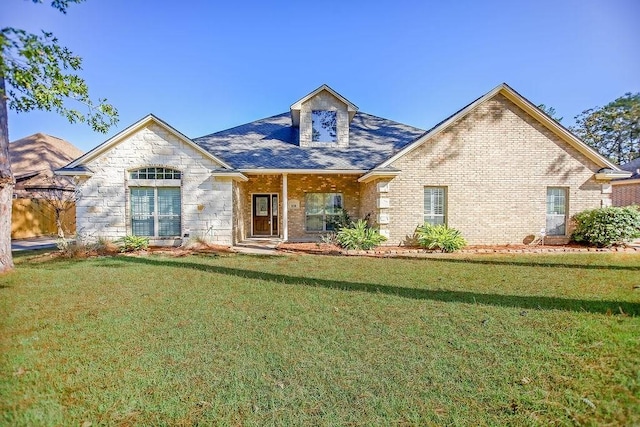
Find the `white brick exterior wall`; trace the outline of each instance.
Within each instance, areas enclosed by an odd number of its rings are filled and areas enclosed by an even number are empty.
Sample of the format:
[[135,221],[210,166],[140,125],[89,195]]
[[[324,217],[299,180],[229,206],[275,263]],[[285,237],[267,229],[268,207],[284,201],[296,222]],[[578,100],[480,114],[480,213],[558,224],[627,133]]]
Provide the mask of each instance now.
[[[182,203],[181,220],[182,234],[188,231],[191,237],[202,236],[213,242],[221,244],[233,244],[232,223],[233,212],[232,193],[232,181],[226,178],[211,178],[211,170],[220,169],[220,165],[206,158],[202,154],[170,132],[155,124],[150,124],[128,137],[106,152],[86,164],[87,168],[93,172],[92,176],[79,183],[80,197],[77,203],[77,228],[79,236],[88,240],[94,240],[98,238],[117,239],[131,234],[131,225],[129,199],[129,171],[147,167],[164,167],[182,171],[182,178],[180,182]],[[162,183],[151,180],[139,180],[138,184],[142,183],[154,186]],[[156,244],[164,244],[159,240]]]

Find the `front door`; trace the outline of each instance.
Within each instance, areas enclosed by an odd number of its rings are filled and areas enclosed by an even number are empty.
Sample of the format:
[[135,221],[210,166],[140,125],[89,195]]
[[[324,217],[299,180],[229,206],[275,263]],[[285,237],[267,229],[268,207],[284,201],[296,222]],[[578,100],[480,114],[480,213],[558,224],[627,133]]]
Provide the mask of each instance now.
[[278,234],[278,196],[275,194],[255,194],[253,197],[253,210],[252,214],[253,222],[253,235],[270,236]]

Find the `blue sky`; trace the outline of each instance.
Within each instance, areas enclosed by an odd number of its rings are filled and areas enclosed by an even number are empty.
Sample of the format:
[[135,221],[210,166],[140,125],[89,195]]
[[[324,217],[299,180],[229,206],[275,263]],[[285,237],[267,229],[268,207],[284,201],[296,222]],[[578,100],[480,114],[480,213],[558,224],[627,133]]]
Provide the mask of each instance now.
[[588,108],[603,105],[627,92],[640,92],[640,0],[436,1],[254,1],[190,1],[92,0],[70,7],[66,16],[45,4],[33,4],[31,0],[1,0],[0,24],[36,32],[42,29],[53,32],[62,44],[84,58],[82,75],[89,84],[93,98],[106,98],[119,109],[120,123],[106,135],[95,133],[84,124],[71,125],[53,112],[10,113],[9,128],[11,141],[40,131],[63,138],[87,151],[151,112],[192,138],[287,111],[290,105],[325,82],[365,112],[427,129],[504,81],[533,102],[554,106],[566,126],[573,123],[573,117]]

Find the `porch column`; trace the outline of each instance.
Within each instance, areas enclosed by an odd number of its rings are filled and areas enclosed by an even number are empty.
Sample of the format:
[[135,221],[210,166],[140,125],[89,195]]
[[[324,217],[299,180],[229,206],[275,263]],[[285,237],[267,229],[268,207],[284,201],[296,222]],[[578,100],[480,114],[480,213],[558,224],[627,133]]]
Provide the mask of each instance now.
[[285,242],[288,241],[288,181],[287,174],[283,172],[282,179],[282,221],[283,239]]

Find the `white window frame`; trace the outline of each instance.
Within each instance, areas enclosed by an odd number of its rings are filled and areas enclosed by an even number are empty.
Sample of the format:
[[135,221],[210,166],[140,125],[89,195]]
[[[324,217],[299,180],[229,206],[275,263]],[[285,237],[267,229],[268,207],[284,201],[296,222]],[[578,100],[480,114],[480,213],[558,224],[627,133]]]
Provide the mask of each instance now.
[[[163,186],[159,187],[141,187],[134,186],[130,187],[131,209],[130,208],[132,234],[136,235],[134,231],[134,221],[136,216],[145,216],[149,219],[153,218],[153,227],[152,234],[146,235],[140,235],[145,237],[160,238],[175,238],[181,236],[182,218],[181,212],[182,208],[181,191],[180,187],[167,187]],[[163,190],[178,190],[179,206],[180,213],[176,214],[161,214],[159,207],[160,200],[159,193]],[[153,190],[153,211],[148,214],[136,214],[134,211],[136,205],[134,199],[134,190]],[[178,234],[168,234],[166,235],[160,234],[160,226],[162,221],[167,219],[177,221]]]
[[[547,236],[566,236],[567,232],[569,197],[569,192],[567,187],[547,187],[546,194],[546,212],[545,231]],[[556,230],[561,227],[561,232]]]
[[[333,199],[335,196],[339,196],[340,200],[340,205],[337,209],[344,209],[344,198],[342,193],[331,193],[315,192],[305,193],[305,232],[310,233],[321,233],[329,231],[337,231],[335,230],[327,230],[327,219],[331,217],[335,217],[340,215],[340,213],[327,213],[328,209],[328,201]],[[322,213],[317,213],[309,214],[308,210],[309,206],[308,200],[309,195],[322,195],[325,200],[323,200],[323,204]],[[322,230],[310,230],[308,226],[308,217],[322,217]],[[332,210],[336,206],[331,206]]]
[[[446,186],[425,186],[423,190],[424,197],[423,202],[423,222],[435,225],[440,225],[438,224],[447,225],[447,214],[448,190]],[[430,212],[427,211],[427,198],[430,197]],[[441,194],[434,193],[436,191],[441,192]],[[441,201],[440,209],[437,208]],[[441,218],[440,222],[435,220]]]
[[[181,184],[182,172],[176,169],[170,167],[156,166],[149,166],[128,171],[127,175],[128,201],[128,216],[127,227],[130,231],[130,234],[134,234],[134,217],[142,215],[147,216],[147,220],[153,218],[153,226],[152,235],[143,236],[155,239],[163,239],[180,238],[182,235],[182,215],[183,205]],[[159,214],[159,192],[165,189],[173,189],[178,191],[179,209],[178,214]],[[153,190],[153,211],[147,214],[145,213],[134,215],[135,204],[133,195],[134,191],[140,189]],[[177,219],[177,234],[167,235],[160,235],[160,226],[162,221],[171,218]]]

